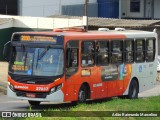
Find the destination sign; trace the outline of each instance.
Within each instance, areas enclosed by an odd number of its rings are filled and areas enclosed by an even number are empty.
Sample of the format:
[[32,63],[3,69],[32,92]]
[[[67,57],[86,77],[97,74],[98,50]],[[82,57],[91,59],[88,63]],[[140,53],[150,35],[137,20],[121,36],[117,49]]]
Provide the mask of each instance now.
[[28,70],[28,66],[18,65],[13,65],[12,68],[13,70],[20,71],[27,71]]
[[35,42],[33,41],[38,42],[50,42],[57,43],[57,37],[45,36],[39,36],[25,35],[21,35],[20,38],[21,41],[29,41],[27,42],[31,41],[30,42],[32,41]]

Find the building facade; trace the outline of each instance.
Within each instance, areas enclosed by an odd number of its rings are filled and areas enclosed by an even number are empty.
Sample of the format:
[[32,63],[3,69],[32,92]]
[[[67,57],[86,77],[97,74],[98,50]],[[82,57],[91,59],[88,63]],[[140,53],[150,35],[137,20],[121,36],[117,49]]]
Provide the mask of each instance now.
[[[79,16],[83,16],[84,14],[85,4],[85,0],[0,0],[0,14],[14,15],[27,16],[44,17],[54,15],[64,15]],[[160,19],[159,8],[160,4],[160,0],[88,0],[88,16],[90,17],[94,17],[115,18],[124,18],[143,19]]]
[[[41,17],[55,15],[70,15],[83,16],[84,14],[84,6],[85,0],[19,0],[19,15],[24,16],[32,16]],[[97,4],[97,0],[89,0],[89,8],[91,5],[91,9],[95,9],[93,4]],[[93,14],[95,12],[90,12],[90,14]],[[95,15],[90,15],[93,16],[97,16],[97,14]],[[97,12],[97,11],[98,10],[94,11]]]
[[159,13],[160,7],[159,9],[160,4],[160,0],[119,0],[120,5],[118,6],[121,6],[119,10],[119,18],[138,18],[153,19],[160,19],[160,15]]
[[99,17],[114,18],[125,18],[142,19],[160,19],[159,9],[160,4],[160,0],[97,0],[98,6],[98,15]]

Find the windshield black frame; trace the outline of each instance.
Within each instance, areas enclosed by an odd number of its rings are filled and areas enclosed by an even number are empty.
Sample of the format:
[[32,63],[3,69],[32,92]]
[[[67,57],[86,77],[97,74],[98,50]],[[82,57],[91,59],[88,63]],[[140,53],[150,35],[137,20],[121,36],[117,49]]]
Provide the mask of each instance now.
[[[44,44],[40,43],[36,43],[38,44],[33,43],[19,42],[12,42],[12,51],[10,60],[9,69],[9,73],[21,75],[37,76],[44,76],[49,77],[54,76],[52,77],[58,76],[62,76],[64,73],[64,50],[63,45],[50,45],[52,44],[48,45],[43,43]],[[14,61],[13,57],[14,59],[14,51],[15,47],[17,47],[21,48],[21,51],[22,53],[27,51],[28,47],[30,49],[40,49],[38,50],[42,49],[42,53],[44,49],[48,50],[46,52],[50,51],[51,50],[58,50],[56,51],[60,50],[62,53],[61,52],[62,56],[61,54],[62,59],[62,63],[61,67],[62,66],[61,70],[62,70],[61,74],[53,75],[55,74],[51,75],[49,75],[38,73],[40,74],[34,74],[34,71],[35,71],[34,68],[35,66],[34,65],[35,55],[32,56],[34,56],[32,64],[32,69],[33,71],[29,71],[33,73],[30,74],[28,71],[28,74],[19,73],[13,72],[12,67]],[[23,69],[25,70],[25,66],[26,62],[23,67],[24,67]],[[44,54],[42,57],[43,57],[46,55]],[[56,53],[55,51],[54,55]],[[40,69],[38,67],[36,68]],[[35,65],[37,66],[39,65]]]

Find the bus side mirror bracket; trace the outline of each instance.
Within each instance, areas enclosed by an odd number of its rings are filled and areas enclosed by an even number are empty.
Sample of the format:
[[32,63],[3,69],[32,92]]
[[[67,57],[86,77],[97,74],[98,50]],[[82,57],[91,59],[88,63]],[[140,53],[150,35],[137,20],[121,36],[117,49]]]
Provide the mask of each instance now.
[[8,62],[9,62],[10,55],[9,57],[10,53],[11,41],[8,42],[4,45],[3,54],[4,59]]

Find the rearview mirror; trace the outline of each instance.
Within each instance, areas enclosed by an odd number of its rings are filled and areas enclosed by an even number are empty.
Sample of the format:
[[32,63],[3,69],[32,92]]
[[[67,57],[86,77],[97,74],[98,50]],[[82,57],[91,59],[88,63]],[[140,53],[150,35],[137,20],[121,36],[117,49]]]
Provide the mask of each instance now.
[[4,45],[3,54],[4,59],[8,62],[9,62],[9,58],[11,46],[11,42],[10,41],[8,42]]

